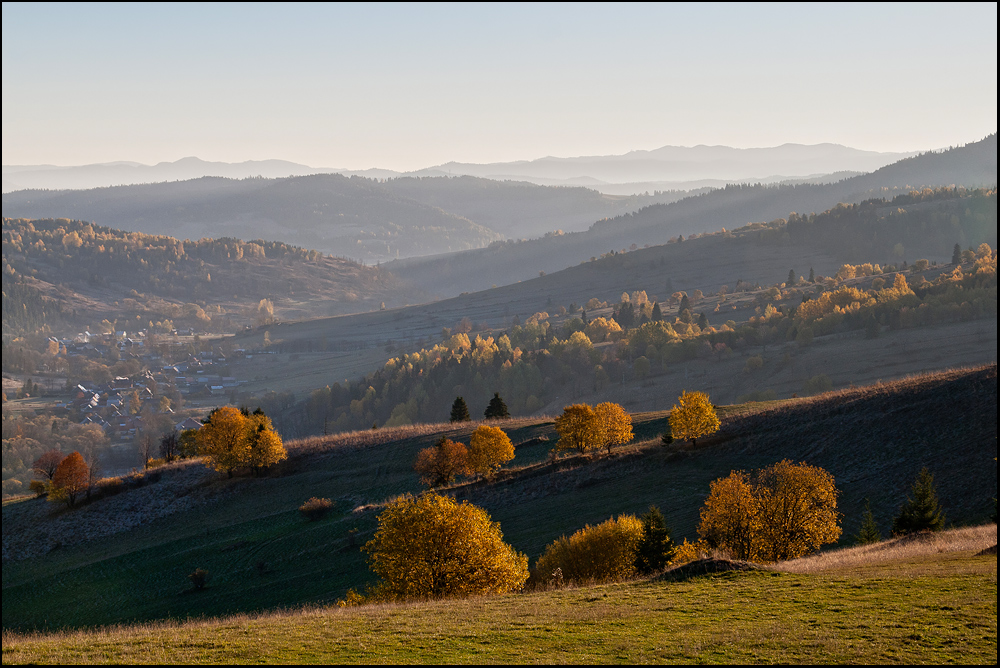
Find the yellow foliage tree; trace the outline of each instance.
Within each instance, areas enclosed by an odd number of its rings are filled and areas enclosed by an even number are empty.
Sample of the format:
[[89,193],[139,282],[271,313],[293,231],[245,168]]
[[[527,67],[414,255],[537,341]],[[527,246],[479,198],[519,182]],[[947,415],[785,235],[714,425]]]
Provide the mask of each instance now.
[[499,525],[482,509],[464,502],[460,504],[449,497],[427,493],[415,499],[407,497],[390,503],[378,518],[378,528],[373,538],[362,548],[368,553],[371,569],[382,578],[381,592],[391,598],[441,597],[501,593],[520,590],[528,578],[527,557],[505,543]]
[[226,472],[231,479],[234,469],[247,465],[250,458],[250,446],[246,419],[238,409],[230,406],[225,406],[213,411],[209,416],[209,421],[197,431],[198,453],[205,456],[207,465],[221,472]]
[[513,445],[506,433],[500,428],[481,424],[472,434],[468,448],[467,463],[469,471],[489,478],[498,471],[503,464],[513,459],[515,455]]
[[574,404],[564,408],[563,413],[555,420],[555,427],[560,436],[559,440],[556,445],[556,450],[576,450],[581,453],[600,447],[601,445],[597,416],[593,408],[586,404]]
[[612,446],[625,444],[632,440],[633,436],[631,416],[618,404],[610,402],[604,402],[597,405],[594,409],[598,431],[598,439],[601,445],[610,453]]
[[287,453],[280,436],[273,428],[271,420],[259,409],[245,418],[245,425],[249,449],[246,465],[252,469],[255,475],[259,474],[261,470],[273,465],[287,458]]
[[538,561],[534,570],[536,580],[543,582],[549,580],[556,568],[561,569],[562,577],[567,580],[600,582],[625,579],[635,574],[638,549],[644,535],[642,522],[633,515],[623,515],[594,526],[586,526],[569,537],[563,536],[548,546]]
[[669,416],[669,422],[673,438],[682,440],[691,439],[692,445],[696,445],[696,439],[717,432],[720,427],[720,422],[707,394],[700,392],[683,392],[678,399],[678,405],[674,405]]
[[736,558],[752,561],[769,562],[796,558],[818,550],[821,545],[836,541],[841,534],[837,504],[838,491],[835,486],[833,476],[822,468],[784,460],[757,472],[753,478],[741,471],[734,471],[728,477],[712,482],[710,494],[702,510],[698,533],[707,545],[727,550]]

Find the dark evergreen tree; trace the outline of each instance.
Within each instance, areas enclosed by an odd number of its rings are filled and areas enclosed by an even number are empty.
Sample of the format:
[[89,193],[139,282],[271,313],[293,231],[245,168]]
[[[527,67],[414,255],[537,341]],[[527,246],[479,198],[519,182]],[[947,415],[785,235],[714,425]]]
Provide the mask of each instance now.
[[961,255],[962,253],[960,245],[956,243],[953,249],[953,253],[951,263],[955,265],[961,265]]
[[461,422],[470,421],[471,417],[467,405],[462,396],[457,396],[452,406],[450,420],[452,422]]
[[913,485],[912,490],[913,497],[908,496],[893,524],[893,534],[900,535],[926,530],[937,531],[944,527],[945,519],[933,483],[933,477],[925,467],[921,471]]
[[663,320],[662,312],[658,302],[654,302],[651,315],[653,322],[659,322]]
[[590,324],[588,322],[587,314],[585,309],[583,309],[581,315],[581,319],[584,325]]
[[788,278],[786,282],[787,285],[790,286],[794,285],[795,281],[795,273],[793,269],[789,270]]
[[641,516],[643,527],[643,538],[639,545],[636,560],[636,568],[640,573],[647,574],[663,570],[668,564],[675,551],[674,544],[662,513],[656,506],[650,506],[649,511]]
[[883,539],[880,530],[871,510],[869,500],[866,500],[862,523],[856,538],[857,544],[869,544],[879,542]]
[[815,283],[815,273],[813,268],[810,268],[809,275],[809,279],[808,279],[810,283]]
[[679,311],[684,311],[682,310],[690,309],[690,301],[688,295],[684,294],[681,299],[680,305],[679,307]]
[[495,393],[484,413],[484,416],[486,420],[508,418],[510,417],[508,409],[505,403],[498,393]]
[[707,317],[704,313],[700,313],[698,319],[698,324],[699,328],[704,329],[708,327],[709,323]]

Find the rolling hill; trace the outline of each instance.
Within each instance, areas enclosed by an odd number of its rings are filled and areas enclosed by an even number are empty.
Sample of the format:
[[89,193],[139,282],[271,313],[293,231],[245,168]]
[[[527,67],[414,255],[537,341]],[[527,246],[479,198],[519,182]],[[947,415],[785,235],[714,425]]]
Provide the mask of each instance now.
[[[49,629],[267,610],[310,603],[328,604],[371,578],[358,547],[372,535],[378,506],[389,497],[420,489],[411,465],[417,451],[443,435],[466,440],[475,424],[447,424],[361,432],[288,443],[291,458],[261,478],[223,479],[194,459],[147,473],[142,484],[70,512],[50,508],[42,499],[3,504],[3,624],[6,629]],[[487,509],[503,528],[505,539],[534,560],[553,539],[620,513],[639,513],[655,502],[665,513],[675,538],[693,537],[699,509],[711,481],[737,469],[751,469],[786,458],[824,467],[833,474],[842,493],[837,507],[844,513],[844,544],[857,529],[866,498],[885,531],[921,466],[930,468],[950,523],[979,523],[993,512],[997,469],[988,463],[996,456],[996,365],[844,390],[808,399],[721,408],[722,431],[693,449],[682,443],[664,448],[658,438],[666,423],[665,411],[633,415],[636,443],[597,457],[570,456],[550,461],[547,452],[555,435],[551,418],[513,420],[503,425],[518,446],[512,466],[493,483],[474,482],[455,486],[451,492]],[[319,522],[304,522],[296,508],[310,496],[329,497],[338,503],[332,515]],[[198,596],[186,594],[186,575],[199,566],[211,572],[211,587]]]

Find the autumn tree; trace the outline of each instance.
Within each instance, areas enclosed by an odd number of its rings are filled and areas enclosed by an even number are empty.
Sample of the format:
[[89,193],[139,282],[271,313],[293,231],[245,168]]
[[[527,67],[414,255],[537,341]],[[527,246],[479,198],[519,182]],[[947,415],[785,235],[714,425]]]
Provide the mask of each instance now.
[[696,445],[696,439],[717,432],[720,427],[720,422],[707,394],[700,392],[685,392],[678,399],[678,404],[673,406],[669,416],[669,422],[673,437],[680,440],[691,439],[692,446]]
[[450,420],[452,422],[463,422],[470,421],[471,417],[466,403],[463,397],[457,396],[452,406]]
[[494,594],[520,590],[528,578],[527,557],[504,542],[500,526],[482,509],[464,502],[460,504],[450,497],[427,493],[417,498],[407,497],[391,502],[379,517],[375,535],[362,549],[368,553],[370,568],[382,578],[381,594],[396,599]]
[[468,450],[464,444],[453,441],[445,437],[441,437],[435,446],[429,447],[419,451],[413,468],[420,474],[421,481],[431,487],[437,487],[451,483],[457,476],[469,473],[468,460]]
[[944,528],[945,518],[937,496],[933,481],[933,477],[925,466],[918,475],[912,487],[912,498],[908,496],[905,504],[901,507],[899,515],[894,519],[892,533],[898,535],[912,533],[925,530],[938,531]]
[[226,472],[231,479],[234,470],[246,465],[250,458],[250,445],[248,437],[247,420],[237,408],[230,406],[225,406],[211,411],[206,423],[197,432],[197,437],[199,453],[205,456],[207,465],[220,472]]
[[472,434],[467,451],[467,465],[470,472],[489,478],[497,472],[503,464],[513,459],[515,455],[513,444],[508,436],[501,428],[481,424]]
[[586,404],[574,404],[564,408],[563,412],[555,421],[555,427],[560,436],[559,440],[556,444],[556,450],[577,450],[580,454],[602,446],[597,425],[597,417],[593,408]]
[[736,558],[750,561],[771,562],[796,558],[817,551],[821,545],[836,541],[841,535],[840,514],[837,510],[837,490],[832,476],[822,468],[785,460],[758,471],[752,478],[742,471],[734,471],[728,477],[712,482],[709,496],[702,508],[698,534],[710,546],[727,550]]
[[588,581],[601,582],[624,579],[635,575],[638,550],[644,535],[643,523],[633,515],[623,515],[594,526],[587,525],[569,537],[563,536],[548,546],[536,564],[535,579],[543,582],[548,580],[555,569],[559,568],[564,579],[571,581]]
[[59,451],[54,449],[45,452],[36,459],[32,466],[32,471],[41,478],[51,482],[60,464],[63,460],[65,456]]
[[65,501],[69,507],[73,507],[79,494],[86,492],[89,487],[90,471],[80,452],[74,451],[60,462],[52,478],[52,491],[48,498],[53,501]]
[[484,417],[488,420],[495,419],[502,419],[510,417],[508,409],[505,403],[498,393],[494,393],[494,397],[490,401],[484,413]]
[[597,405],[594,409],[596,420],[596,427],[598,431],[598,440],[601,446],[605,447],[610,454],[612,446],[625,444],[632,440],[633,436],[631,416],[618,404],[610,402],[604,402]]
[[249,451],[245,465],[249,466],[255,475],[259,475],[261,471],[287,458],[287,453],[281,438],[273,428],[271,421],[259,407],[251,414],[244,416],[248,447]]

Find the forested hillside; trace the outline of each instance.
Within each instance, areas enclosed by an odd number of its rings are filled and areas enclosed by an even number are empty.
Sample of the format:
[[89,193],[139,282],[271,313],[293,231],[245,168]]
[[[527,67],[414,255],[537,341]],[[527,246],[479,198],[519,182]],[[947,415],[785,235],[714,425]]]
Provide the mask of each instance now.
[[995,133],[978,142],[939,153],[927,153],[892,164],[871,173],[828,184],[769,185],[735,184],[666,204],[655,204],[634,212],[597,221],[588,231],[521,243],[495,244],[489,248],[426,261],[415,259],[396,264],[391,269],[400,277],[434,293],[452,295],[458,286],[463,290],[483,289],[533,277],[540,271],[553,272],[613,250],[666,243],[672,238],[739,227],[751,222],[763,222],[788,217],[792,211],[802,215],[826,210],[840,203],[854,203],[873,198],[890,198],[927,186],[993,187],[996,183],[996,137]]
[[[95,326],[103,319],[129,321],[138,329],[159,321],[164,331],[183,326],[229,332],[264,319],[301,317],[378,309],[382,302],[400,304],[417,296],[384,270],[278,242],[259,240],[246,242],[233,238],[189,240],[117,230],[80,221],[3,219],[3,336],[33,333],[47,328]],[[258,312],[261,300],[269,300],[264,312]]]

